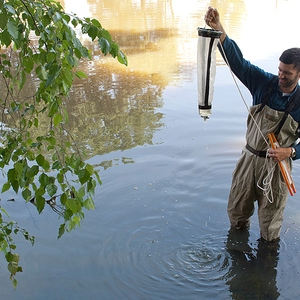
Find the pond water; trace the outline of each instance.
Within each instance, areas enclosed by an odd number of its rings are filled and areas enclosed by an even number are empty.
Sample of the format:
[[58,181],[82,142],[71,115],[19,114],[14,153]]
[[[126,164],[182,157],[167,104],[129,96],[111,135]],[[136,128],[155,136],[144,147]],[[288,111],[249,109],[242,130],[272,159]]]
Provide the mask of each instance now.
[[[37,237],[33,247],[21,239],[16,239],[24,273],[18,275],[18,288],[13,290],[1,257],[1,299],[106,299],[192,299],[298,299],[300,295],[300,218],[299,194],[289,198],[279,244],[272,249],[259,241],[259,230],[256,213],[252,219],[249,235],[231,236],[226,209],[231,175],[245,142],[244,136],[247,110],[228,69],[218,54],[218,61],[212,116],[205,122],[197,113],[197,78],[196,73],[197,27],[204,27],[203,17],[209,5],[218,7],[228,34],[238,42],[246,57],[269,71],[277,73],[279,55],[286,48],[300,45],[297,36],[300,3],[296,0],[250,0],[222,1],[142,0],[102,1],[61,0],[67,11],[73,11],[80,15],[97,17],[105,28],[109,30],[128,56],[129,67],[122,66],[110,58],[103,58],[95,46],[93,54],[95,60],[81,65],[90,78],[76,83],[67,104],[70,117],[70,130],[87,153],[87,160],[98,167],[103,184],[97,188],[95,211],[87,212],[82,227],[56,240],[61,219],[49,208],[40,216],[31,205],[21,201],[8,202],[4,200],[15,196],[9,193],[3,196],[1,204],[19,224]],[[296,188],[300,189],[300,165],[296,161],[293,172]],[[243,96],[250,106],[251,98],[241,85]]]

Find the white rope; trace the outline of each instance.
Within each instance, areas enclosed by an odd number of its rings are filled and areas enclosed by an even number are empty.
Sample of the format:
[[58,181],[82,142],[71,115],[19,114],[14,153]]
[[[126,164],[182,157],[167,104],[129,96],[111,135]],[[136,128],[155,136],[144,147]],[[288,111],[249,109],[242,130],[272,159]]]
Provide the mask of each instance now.
[[[267,198],[270,203],[273,203],[274,201],[272,186],[272,182],[275,168],[277,163],[274,160],[266,158],[268,157],[268,150],[267,149],[267,153],[264,165],[261,169],[261,175],[257,182],[257,187],[261,189],[263,191],[263,195]],[[263,174],[268,174],[264,177],[263,179]],[[261,181],[261,185],[259,184]]]
[[[267,152],[264,165],[263,166],[261,171],[261,175],[257,183],[257,186],[263,191],[263,195],[267,198],[270,203],[273,203],[273,199],[272,181],[275,168],[275,167],[277,163],[271,159],[268,158],[268,149]],[[249,114],[253,121],[258,131],[267,145],[270,147],[269,143],[265,137],[260,129],[245,100],[242,93],[240,88],[237,82],[236,77],[232,70],[221,42],[219,41],[220,46],[223,53],[224,57],[226,63],[229,68],[231,74],[236,86]],[[267,175],[263,178],[262,178],[265,173],[265,171]],[[263,183],[260,186],[259,182]]]
[[220,46],[221,46],[222,52],[223,52],[225,61],[228,66],[233,79],[237,88],[242,99],[244,104],[245,104],[247,110],[254,123],[262,137],[268,146],[269,146],[269,144],[267,140],[260,129],[258,124],[257,123],[248,106],[247,103],[244,98],[239,86],[237,82],[236,77],[233,72],[230,65],[223,47],[221,42],[219,42]]

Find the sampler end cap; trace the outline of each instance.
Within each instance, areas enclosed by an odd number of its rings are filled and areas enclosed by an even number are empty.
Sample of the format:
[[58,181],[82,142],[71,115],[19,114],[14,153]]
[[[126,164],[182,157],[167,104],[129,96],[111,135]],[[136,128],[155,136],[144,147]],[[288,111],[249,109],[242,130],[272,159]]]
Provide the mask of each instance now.
[[198,32],[198,36],[208,37],[219,38],[220,38],[220,37],[222,33],[222,31],[218,31],[213,29],[203,28],[199,27],[197,28]]

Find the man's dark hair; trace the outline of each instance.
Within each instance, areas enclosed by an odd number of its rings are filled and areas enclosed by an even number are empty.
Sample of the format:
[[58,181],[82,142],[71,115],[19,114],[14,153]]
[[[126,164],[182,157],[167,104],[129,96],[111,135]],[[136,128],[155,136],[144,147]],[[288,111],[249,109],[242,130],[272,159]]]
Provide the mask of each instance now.
[[280,61],[285,64],[294,64],[294,65],[298,72],[300,72],[300,48],[298,48],[294,47],[296,48],[291,48],[284,51],[281,55],[279,59],[279,61]]

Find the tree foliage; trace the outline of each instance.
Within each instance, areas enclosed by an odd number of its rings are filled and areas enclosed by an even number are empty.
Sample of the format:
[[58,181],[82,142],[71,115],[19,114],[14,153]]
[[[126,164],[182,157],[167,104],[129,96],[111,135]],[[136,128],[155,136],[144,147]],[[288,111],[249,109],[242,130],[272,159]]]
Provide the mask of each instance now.
[[[3,171],[6,181],[2,187],[2,192],[9,190],[21,195],[24,200],[35,205],[40,214],[48,203],[61,216],[63,221],[59,228],[58,237],[78,226],[84,217],[84,210],[94,209],[93,197],[96,185],[101,183],[100,177],[92,165],[85,162],[82,152],[76,148],[76,143],[69,134],[65,126],[68,121],[68,115],[64,106],[65,97],[68,95],[75,77],[83,78],[87,75],[78,69],[78,64],[81,59],[91,59],[91,51],[84,46],[78,37],[78,31],[97,43],[104,55],[109,54],[123,64],[127,65],[127,58],[112,39],[110,33],[102,27],[98,20],[90,18],[82,18],[65,13],[60,4],[52,0],[0,0],[0,84],[2,92],[0,96],[0,166]],[[15,252],[16,247],[11,234],[21,234],[33,244],[34,239],[26,230],[19,228],[15,222],[11,221],[6,211],[0,207],[0,249],[4,252],[13,284],[17,285],[15,274],[23,270],[19,265],[19,256]],[[22,92],[28,83],[30,77],[31,83],[30,94]],[[40,120],[47,120],[46,124]]]

